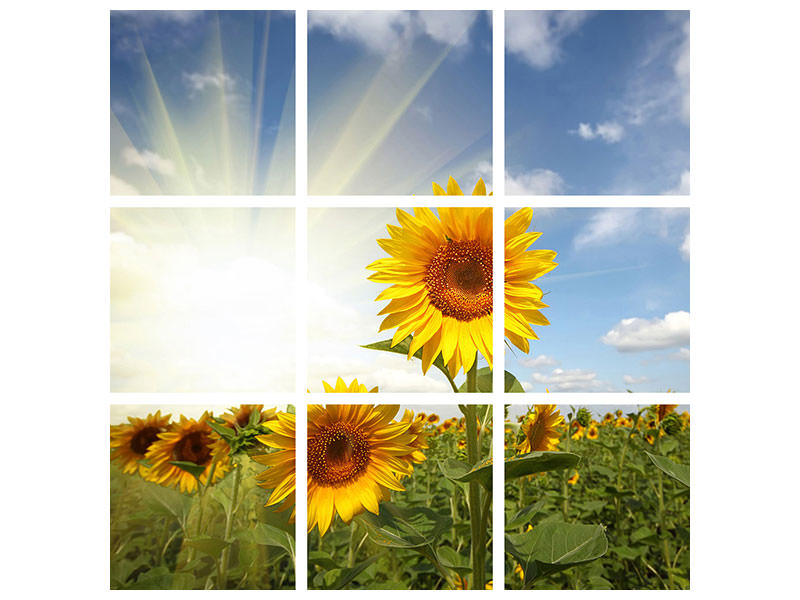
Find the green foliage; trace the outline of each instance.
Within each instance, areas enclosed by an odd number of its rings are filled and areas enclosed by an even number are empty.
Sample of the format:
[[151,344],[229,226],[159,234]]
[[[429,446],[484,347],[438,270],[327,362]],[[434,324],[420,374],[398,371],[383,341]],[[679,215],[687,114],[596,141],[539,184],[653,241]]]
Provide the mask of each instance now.
[[[236,457],[243,471],[237,502],[231,507],[233,477],[229,475],[208,489],[190,495],[143,480],[137,475],[124,475],[113,464],[111,468],[111,510],[110,519],[111,547],[110,588],[118,589],[218,589],[219,565],[223,549],[228,548],[230,559],[223,587],[230,589],[294,589],[294,525],[288,523],[289,511],[278,513],[271,507],[264,507],[269,492],[256,486],[254,476],[264,469],[243,453]],[[224,536],[226,512],[232,508],[232,535],[227,541]],[[191,473],[192,463],[177,465]]]
[[[647,409],[638,412],[627,409],[633,426],[615,426],[615,419],[599,428],[599,439],[572,439],[562,432],[559,454],[580,456],[580,462],[550,470],[530,466],[526,473],[540,472],[537,476],[511,478],[508,465],[516,465],[520,458],[512,458],[513,451],[507,450],[505,497],[506,529],[506,588],[518,589],[688,589],[690,570],[689,525],[689,427],[681,422],[681,428],[672,435],[660,435],[657,422],[651,431],[646,423],[653,423],[651,410]],[[557,548],[556,540],[546,538],[559,526],[577,525],[605,535],[609,550],[593,560],[554,569],[536,553],[533,535],[541,536],[537,544]],[[506,424],[508,447],[513,448],[514,428]],[[572,485],[566,481],[576,472],[579,476]],[[586,546],[600,548],[596,538]]]

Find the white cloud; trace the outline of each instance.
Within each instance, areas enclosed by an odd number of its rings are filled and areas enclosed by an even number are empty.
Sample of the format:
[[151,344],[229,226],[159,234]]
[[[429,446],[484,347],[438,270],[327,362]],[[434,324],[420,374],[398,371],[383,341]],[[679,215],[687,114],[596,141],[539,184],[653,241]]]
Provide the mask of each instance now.
[[681,347],[677,352],[673,353],[668,356],[670,359],[677,360],[690,361],[690,349],[685,347]]
[[140,191],[134,186],[122,179],[112,174],[110,176],[110,191],[111,195],[140,195]]
[[138,151],[132,147],[128,146],[122,149],[121,156],[126,165],[140,167],[159,174],[167,176],[171,176],[175,174],[175,164],[169,159],[162,157],[157,153],[149,150],[144,150]]
[[426,122],[431,123],[433,122],[432,108],[428,105],[417,106],[415,105],[412,110],[421,116]]
[[532,373],[532,379],[534,383],[540,384],[552,392],[571,392],[594,391],[610,391],[609,385],[597,379],[597,372],[585,369],[568,369],[556,368],[548,375],[537,373]]
[[577,250],[592,245],[600,245],[626,237],[626,233],[635,230],[638,219],[639,209],[619,208],[612,208],[602,210],[594,214],[587,225],[575,236],[574,245]]
[[569,133],[576,134],[584,140],[590,140],[598,138],[602,139],[607,143],[615,143],[620,141],[624,136],[625,131],[622,125],[614,121],[599,123],[593,128],[590,123],[579,123],[577,130],[570,130]]
[[522,60],[535,69],[548,69],[563,57],[562,42],[569,35],[577,31],[588,17],[588,13],[581,11],[506,11],[506,48],[508,52],[518,56]]
[[637,377],[629,375],[624,375],[623,378],[624,383],[628,385],[632,385],[647,382],[649,379],[645,376],[641,376]]
[[558,365],[558,361],[554,357],[545,355],[536,356],[519,359],[519,364],[525,367],[532,368],[536,368],[544,366],[554,366]]
[[508,195],[552,195],[564,193],[565,183],[562,177],[557,173],[553,171],[545,169],[535,169],[532,171],[520,173],[514,177],[506,170],[505,193]]
[[688,230],[687,225],[688,210],[683,208],[664,208],[650,209],[628,208],[608,208],[595,212],[584,227],[577,233],[573,241],[574,247],[578,250],[588,247],[627,242],[644,236],[657,237],[679,245],[678,239],[683,240]]
[[690,170],[685,170],[681,172],[679,184],[675,187],[668,190],[663,193],[666,195],[689,195],[690,191]]
[[483,160],[478,163],[469,180],[477,182],[478,178],[482,178],[487,188],[487,193],[491,192],[492,184],[493,171],[491,162]]
[[662,318],[645,319],[637,317],[623,319],[618,323],[601,338],[602,343],[615,347],[619,352],[637,352],[683,346],[689,345],[690,333],[690,314],[686,310],[668,313]]
[[687,230],[683,241],[679,249],[679,251],[683,259],[688,261],[690,258],[690,232]]
[[474,11],[430,10],[423,10],[414,13],[424,32],[437,42],[445,45],[464,46],[469,42],[468,32],[479,13]]
[[309,30],[317,29],[325,31],[339,40],[357,43],[372,53],[384,56],[389,56],[408,48],[415,39],[426,35],[439,44],[463,47],[469,43],[469,31],[479,12],[474,11],[318,11],[309,11]]

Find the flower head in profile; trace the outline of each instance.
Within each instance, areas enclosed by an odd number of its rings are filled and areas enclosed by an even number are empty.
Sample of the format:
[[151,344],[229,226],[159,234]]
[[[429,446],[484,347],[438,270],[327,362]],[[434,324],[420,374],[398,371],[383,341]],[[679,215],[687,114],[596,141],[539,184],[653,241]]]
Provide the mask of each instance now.
[[421,419],[415,418],[413,410],[406,409],[401,420],[403,422],[410,423],[408,433],[414,435],[414,440],[408,444],[414,450],[404,457],[408,461],[419,464],[426,460],[426,457],[422,451],[429,448],[427,443],[427,439],[430,434],[424,431],[424,426],[426,421],[430,422],[430,416],[426,419]]
[[[258,423],[264,422],[274,418],[276,411],[274,408],[263,410],[264,405],[260,404],[243,404],[238,407],[234,407],[230,408],[228,413],[223,413],[219,418],[225,422],[226,426],[232,429],[244,429],[250,422],[251,418]],[[256,417],[251,416],[255,413]]]
[[524,454],[539,451],[557,451],[560,439],[559,425],[564,422],[564,418],[556,408],[556,405],[536,405],[533,414],[529,415],[520,428],[524,436],[521,442],[517,444],[517,453]]
[[340,377],[338,377],[334,387],[324,381],[322,382],[325,393],[378,393],[378,388],[377,386],[369,390],[366,385],[359,383],[357,379],[354,379],[349,385]]
[[[176,486],[181,492],[192,493],[197,489],[198,479],[201,484],[205,485],[213,467],[212,483],[222,478],[231,466],[228,455],[229,447],[211,428],[207,423],[210,413],[206,412],[197,420],[187,418],[181,414],[180,422],[172,424],[168,431],[159,434],[159,439],[152,444],[146,454],[146,458],[151,464],[151,480],[167,487]],[[172,463],[174,462],[186,462],[205,468],[197,479],[189,472]]]
[[[432,186],[434,195],[464,195],[454,177],[449,177],[446,190],[442,188],[439,184],[433,181]],[[472,193],[473,196],[479,195],[483,196],[487,195],[486,188],[484,181],[479,177],[478,181],[477,181]]]
[[568,478],[567,483],[574,486],[579,480],[580,476],[578,471],[576,469],[573,474]]
[[673,413],[675,409],[679,405],[661,404],[656,406],[656,411],[657,419],[659,423],[663,421],[667,415]]
[[148,450],[153,443],[158,440],[158,435],[166,431],[169,425],[171,415],[161,416],[160,410],[153,414],[149,414],[144,418],[128,417],[129,423],[110,427],[111,462],[117,461],[124,474],[134,474],[138,472],[141,477],[148,479],[150,474],[150,468],[142,464]]
[[394,418],[400,407],[396,405],[308,405],[307,469],[308,473],[308,531],[316,525],[321,536],[327,532],[336,514],[346,523],[365,510],[378,514],[380,501],[390,499],[390,490],[405,491],[399,477],[413,473],[413,467],[407,457],[414,452],[415,435],[409,431],[411,423],[407,421],[396,422]]
[[386,225],[391,239],[378,239],[378,245],[391,256],[372,262],[367,268],[376,272],[369,276],[369,280],[390,285],[377,296],[376,301],[390,301],[378,314],[386,316],[378,330],[396,329],[391,341],[392,348],[410,336],[408,359],[421,349],[422,370],[425,374],[439,354],[453,379],[461,369],[468,372],[476,360],[479,351],[492,366],[492,310],[493,276],[492,253],[492,208],[454,208],[438,208],[438,214],[428,208],[415,208],[413,215],[398,209],[396,213],[400,226]]
[[265,454],[252,456],[253,460],[268,468],[256,477],[259,487],[272,490],[265,506],[281,505],[279,511],[285,510],[291,507],[290,523],[294,521],[296,509],[295,505],[296,475],[295,457],[296,453],[296,423],[294,414],[283,412],[277,412],[273,418],[264,423],[265,427],[269,429],[270,433],[257,436],[257,440],[266,446],[276,451]]
[[528,353],[530,348],[528,339],[539,339],[531,325],[549,325],[549,321],[539,310],[548,306],[542,301],[543,295],[542,289],[530,282],[555,269],[557,265],[553,260],[556,256],[556,251],[539,249],[529,250],[530,246],[540,237],[541,233],[527,231],[532,221],[533,213],[532,208],[522,208],[510,216],[505,223],[505,335],[511,343],[522,351]]

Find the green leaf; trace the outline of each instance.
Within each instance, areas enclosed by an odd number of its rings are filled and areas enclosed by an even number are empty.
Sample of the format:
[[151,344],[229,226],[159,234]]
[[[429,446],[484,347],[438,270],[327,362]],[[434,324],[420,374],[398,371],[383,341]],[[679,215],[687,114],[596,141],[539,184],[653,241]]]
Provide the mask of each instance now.
[[320,567],[325,570],[337,569],[339,564],[334,561],[329,553],[318,550],[310,550],[308,553],[308,560],[309,564]]
[[641,526],[631,533],[630,538],[631,542],[634,543],[644,540],[651,537],[655,535],[655,531],[646,526]]
[[505,527],[506,531],[512,531],[529,523],[534,515],[539,512],[546,502],[544,499],[519,510],[513,517],[509,518],[507,516]]
[[379,553],[358,564],[351,568],[341,569],[339,571],[340,573],[338,578],[333,582],[328,585],[328,589],[343,589],[367,568],[384,555],[384,553]]
[[[206,422],[210,427],[224,439],[229,442],[236,436],[235,432],[230,428],[222,425],[218,423],[211,419],[208,419]],[[253,414],[258,414],[254,412]]]
[[658,456],[645,451],[645,452],[655,466],[674,479],[688,487],[690,487],[690,471],[689,466],[678,464],[667,458],[662,456]]
[[504,375],[504,387],[506,393],[524,393],[524,389],[520,383],[513,374],[505,370]]
[[580,458],[578,455],[566,452],[533,452],[528,454],[508,459],[505,460],[505,481],[523,476],[547,471],[571,468],[578,464]]
[[295,556],[295,542],[294,538],[289,532],[267,524],[259,523],[252,529],[253,533],[253,539],[255,543],[268,546],[278,547],[284,549],[294,560]]
[[[365,348],[405,355],[407,358],[413,336],[410,335],[393,347],[391,345],[391,339],[361,346]],[[433,362],[433,366],[440,370],[450,380],[449,372],[444,364],[441,352]],[[422,361],[422,349],[420,349],[412,356]]]
[[506,551],[520,563],[524,572],[526,588],[530,588],[535,580],[578,564],[587,563],[604,555],[609,547],[602,525],[569,524],[560,522],[548,522],[537,525],[531,532],[506,535]]
[[186,461],[170,461],[170,464],[176,466],[182,470],[189,473],[199,480],[199,478],[204,472],[206,468],[205,466],[198,465],[194,463]]
[[192,503],[192,498],[173,489],[160,486],[151,485],[146,488],[150,501],[147,505],[157,513],[171,515],[177,519],[179,523],[183,523],[188,516]]
[[[492,392],[493,386],[493,375],[492,370],[488,367],[483,367],[478,369],[477,374],[477,392],[484,393],[488,393]],[[458,392],[467,393],[467,383],[465,382],[459,387]]]
[[472,570],[469,557],[462,555],[450,546],[440,546],[437,551],[440,563],[444,567],[457,573],[462,576],[468,575]]
[[439,461],[439,465],[442,472],[448,479],[460,483],[467,484],[472,481],[478,481],[486,490],[491,491],[492,487],[492,459],[490,458],[479,463],[474,467],[470,468],[468,463],[454,459],[448,459],[444,461]]
[[223,549],[229,545],[229,543],[219,538],[204,536],[191,539],[186,539],[184,543],[188,546],[205,553],[215,558],[219,557]]
[[402,507],[391,502],[385,502],[380,504],[379,516],[369,512],[362,513],[358,518],[366,527],[370,538],[375,544],[391,548],[418,548],[429,545],[438,545],[442,534],[452,526],[452,520],[425,507]]
[[623,559],[634,560],[638,558],[639,554],[636,550],[626,546],[616,546],[612,547],[612,551],[618,556]]

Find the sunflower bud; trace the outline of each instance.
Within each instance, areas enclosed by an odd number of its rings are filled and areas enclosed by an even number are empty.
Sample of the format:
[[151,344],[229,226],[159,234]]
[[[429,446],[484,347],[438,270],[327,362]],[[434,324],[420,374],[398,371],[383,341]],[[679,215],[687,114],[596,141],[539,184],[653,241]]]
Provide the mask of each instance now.
[[580,408],[577,413],[576,417],[576,421],[583,427],[588,427],[591,421],[591,413],[588,409],[584,408]]
[[662,422],[663,430],[669,435],[675,435],[681,431],[683,425],[681,420],[679,416],[675,413],[667,414]]

